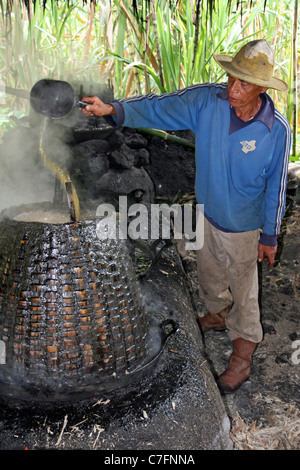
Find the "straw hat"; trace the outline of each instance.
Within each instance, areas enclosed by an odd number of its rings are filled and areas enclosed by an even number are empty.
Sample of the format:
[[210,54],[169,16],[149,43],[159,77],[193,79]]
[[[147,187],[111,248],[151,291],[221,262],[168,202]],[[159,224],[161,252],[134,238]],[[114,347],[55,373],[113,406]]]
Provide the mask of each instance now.
[[239,50],[234,57],[226,55],[214,55],[214,58],[219,65],[231,75],[237,78],[259,86],[275,89],[281,91],[288,91],[288,85],[283,81],[273,76],[274,62],[274,55],[272,50],[268,43],[264,40],[256,40],[248,43]]

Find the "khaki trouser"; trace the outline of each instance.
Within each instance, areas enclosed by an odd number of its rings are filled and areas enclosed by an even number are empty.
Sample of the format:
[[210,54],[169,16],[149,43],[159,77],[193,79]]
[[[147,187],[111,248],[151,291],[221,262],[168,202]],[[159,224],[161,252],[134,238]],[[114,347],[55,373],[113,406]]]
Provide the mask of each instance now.
[[219,312],[224,308],[233,303],[232,308],[226,318],[226,326],[232,341],[239,337],[257,343],[261,341],[263,337],[258,300],[258,282],[257,263],[259,230],[237,233],[226,233],[214,228],[204,217],[204,245],[197,253],[197,260],[199,283],[199,294],[206,304],[207,310],[213,314]]

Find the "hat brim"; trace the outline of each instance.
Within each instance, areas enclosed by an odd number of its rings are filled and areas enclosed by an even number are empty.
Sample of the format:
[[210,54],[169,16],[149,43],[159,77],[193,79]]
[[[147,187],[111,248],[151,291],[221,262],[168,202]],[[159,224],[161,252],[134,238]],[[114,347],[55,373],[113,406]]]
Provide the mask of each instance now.
[[269,80],[262,80],[249,75],[239,70],[231,63],[233,58],[232,56],[224,55],[217,55],[213,54],[215,61],[226,71],[233,76],[241,80],[260,86],[275,89],[279,91],[286,92],[289,88],[286,82],[275,77],[273,77]]

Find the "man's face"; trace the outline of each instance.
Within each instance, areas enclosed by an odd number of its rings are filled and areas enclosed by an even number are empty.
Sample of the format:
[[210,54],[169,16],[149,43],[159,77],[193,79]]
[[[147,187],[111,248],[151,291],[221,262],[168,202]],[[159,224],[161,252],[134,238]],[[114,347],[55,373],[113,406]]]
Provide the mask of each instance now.
[[228,92],[229,102],[231,106],[239,108],[240,107],[244,107],[252,104],[256,102],[260,95],[260,94],[266,92],[267,88],[256,85],[250,83],[228,75]]

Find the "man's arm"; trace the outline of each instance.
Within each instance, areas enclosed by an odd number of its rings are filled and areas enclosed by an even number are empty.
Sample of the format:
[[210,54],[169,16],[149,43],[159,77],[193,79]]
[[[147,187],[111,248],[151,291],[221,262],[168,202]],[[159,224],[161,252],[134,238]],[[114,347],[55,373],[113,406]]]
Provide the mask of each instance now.
[[81,100],[90,103],[83,111],[86,116],[110,116],[116,125],[134,128],[144,127],[149,128],[156,128],[164,130],[177,130],[190,129],[196,133],[199,112],[200,112],[215,99],[216,88],[204,85],[196,85],[172,92],[159,95],[150,92],[150,94],[115,100],[108,104],[103,103],[100,99],[95,96],[81,98]]
[[275,111],[278,120],[282,125],[280,134],[278,134],[277,139],[274,145],[274,153],[273,157],[270,161],[270,165],[266,168],[267,182],[265,193],[265,220],[263,228],[263,232],[259,241],[258,250],[258,261],[264,260],[269,261],[269,267],[273,266],[275,257],[277,250],[277,236],[279,235],[282,220],[285,210],[285,203],[288,169],[289,155],[291,140],[291,133],[289,125],[285,118]]

